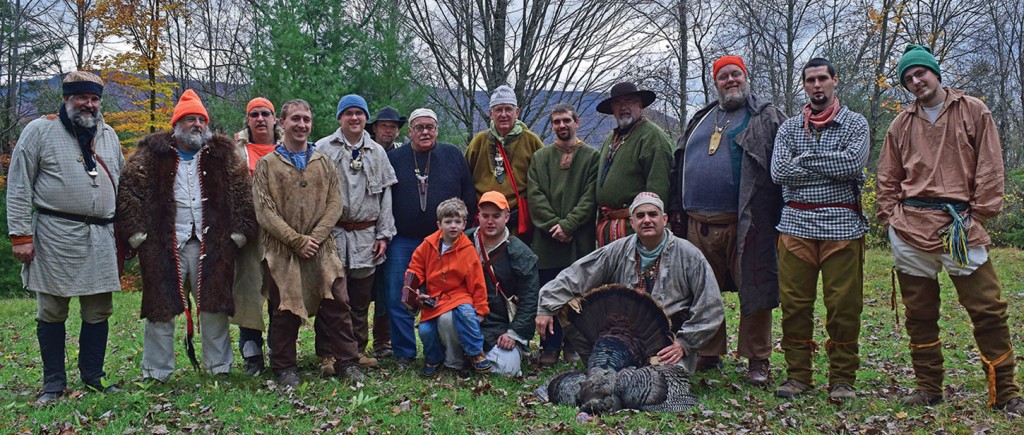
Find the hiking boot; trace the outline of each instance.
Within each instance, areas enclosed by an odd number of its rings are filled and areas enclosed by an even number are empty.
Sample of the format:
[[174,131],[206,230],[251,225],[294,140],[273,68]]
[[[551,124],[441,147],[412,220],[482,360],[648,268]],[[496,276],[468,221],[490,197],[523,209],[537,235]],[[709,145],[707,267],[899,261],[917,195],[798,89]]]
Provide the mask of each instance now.
[[64,391],[58,391],[56,392],[42,392],[37,398],[34,403],[36,407],[43,407],[64,396]]
[[903,406],[932,406],[941,403],[944,397],[940,394],[932,394],[919,389],[912,392],[912,393],[904,397],[900,401]]
[[280,372],[278,375],[278,382],[281,386],[286,387],[290,387],[295,388],[299,386],[301,382],[296,370],[291,369]]
[[486,359],[486,355],[482,353],[478,355],[471,358],[471,363],[473,368],[477,373],[482,374],[490,373],[492,370],[492,366],[490,361]]
[[700,372],[720,369],[723,365],[722,361],[720,356],[698,356],[696,364],[695,372]]
[[327,356],[323,357],[320,357],[319,360],[321,375],[325,377],[335,376],[336,372],[334,367],[336,360],[333,356]]
[[437,363],[425,363],[423,368],[421,374],[426,377],[434,377],[439,371],[442,365],[442,361]]
[[541,367],[549,367],[554,366],[558,362],[559,354],[558,350],[550,351],[552,350],[542,350],[539,358],[538,363]]
[[365,382],[366,377],[357,365],[353,365],[345,368],[341,371],[340,377],[356,382]]
[[769,369],[769,361],[765,359],[766,360],[751,360],[748,362],[747,381],[751,384],[758,387],[766,385],[768,381]]
[[810,385],[794,379],[790,378],[777,388],[775,393],[777,397],[789,399],[808,391],[814,388]]
[[1004,410],[1008,418],[1024,417],[1024,401],[1021,397],[1017,397],[1012,399],[1001,405],[996,405],[996,408]]
[[830,400],[838,402],[843,402],[857,398],[853,387],[845,383],[837,383],[830,386],[829,396]]
[[364,368],[375,368],[379,367],[379,363],[377,359],[372,357],[360,355],[358,363],[359,367]]

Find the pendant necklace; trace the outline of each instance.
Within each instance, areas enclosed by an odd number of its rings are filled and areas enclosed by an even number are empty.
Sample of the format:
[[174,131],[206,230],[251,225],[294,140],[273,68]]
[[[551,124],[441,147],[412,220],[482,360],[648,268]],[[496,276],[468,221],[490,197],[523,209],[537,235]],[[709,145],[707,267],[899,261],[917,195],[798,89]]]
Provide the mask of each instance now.
[[362,153],[364,147],[363,142],[360,142],[360,146],[357,148],[353,148],[351,156],[352,158],[349,165],[352,170],[357,171],[363,170]]
[[722,137],[722,133],[728,126],[735,116],[735,112],[728,118],[723,126],[719,127],[718,125],[720,110],[716,109],[714,124],[714,130],[711,136],[709,145],[708,154],[710,156],[714,155],[719,147]]
[[495,146],[493,151],[494,155],[493,162],[494,160],[494,167],[493,172],[496,179],[499,184],[502,184],[503,182],[505,170],[504,163],[504,159],[500,150],[501,144],[496,141]]
[[427,200],[428,183],[430,164],[430,159],[433,148],[427,152],[427,160],[424,168],[422,172],[421,171],[418,164],[417,153],[413,151],[415,174],[418,181],[418,193],[421,212],[426,212]]

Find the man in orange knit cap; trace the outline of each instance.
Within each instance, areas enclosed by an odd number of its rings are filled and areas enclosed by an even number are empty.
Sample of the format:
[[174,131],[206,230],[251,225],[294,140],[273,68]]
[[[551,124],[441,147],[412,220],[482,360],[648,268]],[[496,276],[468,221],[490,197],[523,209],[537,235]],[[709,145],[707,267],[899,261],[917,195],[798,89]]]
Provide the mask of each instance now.
[[[713,72],[718,98],[697,112],[689,122],[685,133],[678,143],[670,186],[673,193],[669,200],[670,220],[673,232],[695,244],[711,264],[722,292],[738,291],[741,313],[738,329],[738,354],[748,359],[747,381],[755,385],[765,385],[768,380],[768,359],[772,351],[771,334],[772,309],[779,305],[779,292],[775,226],[778,222],[782,207],[781,188],[770,178],[770,164],[777,129],[787,117],[766,99],[750,93],[747,68],[739,56],[724,56],[713,63]],[[699,352],[697,371],[719,368],[727,348],[724,318],[718,331]]]
[[256,237],[257,229],[246,168],[239,159],[230,138],[212,134],[208,128],[208,113],[194,91],[186,90],[176,106],[171,120],[172,130],[152,134],[141,140],[127,162],[117,200],[119,225],[117,237],[138,252],[143,285],[141,317],[146,319],[142,365],[143,379],[165,382],[174,371],[174,316],[186,312],[188,333],[187,350],[193,365],[198,366],[192,342],[193,326],[190,294],[195,303],[203,339],[203,364],[208,373],[228,374],[233,358],[230,343],[228,316],[235,312],[232,294],[235,261],[242,246]]

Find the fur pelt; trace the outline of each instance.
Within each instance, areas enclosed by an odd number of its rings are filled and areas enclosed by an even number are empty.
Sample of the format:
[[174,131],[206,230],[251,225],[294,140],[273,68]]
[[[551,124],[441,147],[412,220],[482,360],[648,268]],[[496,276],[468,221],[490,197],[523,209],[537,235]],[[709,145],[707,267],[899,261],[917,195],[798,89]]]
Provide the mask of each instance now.
[[[175,233],[174,181],[180,159],[170,130],[149,135],[138,143],[136,151],[127,159],[117,198],[118,239],[125,243],[134,233],[147,233],[147,240],[137,247],[143,287],[141,317],[157,322],[168,321],[184,311],[183,283]],[[203,242],[201,247],[196,302],[198,310],[204,312],[234,314],[232,293],[234,265],[239,249],[229,236],[233,233],[243,234],[250,241],[255,240],[258,230],[253,209],[250,179],[247,168],[242,165],[229,138],[221,135],[216,135],[197,153],[203,209]]]

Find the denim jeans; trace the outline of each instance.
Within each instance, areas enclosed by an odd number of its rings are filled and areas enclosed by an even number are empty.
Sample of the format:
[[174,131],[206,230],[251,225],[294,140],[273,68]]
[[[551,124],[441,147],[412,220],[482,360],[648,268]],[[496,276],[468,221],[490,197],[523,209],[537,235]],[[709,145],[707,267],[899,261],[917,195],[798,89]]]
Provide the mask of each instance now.
[[[475,356],[482,354],[483,338],[475,308],[470,304],[461,304],[452,310],[454,323],[463,351],[466,356]],[[438,317],[425,321],[421,321],[419,325],[419,334],[423,345],[425,361],[429,364],[436,364],[445,361],[445,350],[440,338],[438,328]]]
[[402,236],[395,236],[388,246],[386,253],[387,258],[383,265],[383,270],[387,309],[390,316],[390,328],[393,353],[395,357],[404,358],[415,358],[416,354],[415,317],[406,310],[400,301],[404,277],[414,250],[422,243],[422,239],[418,239]]

